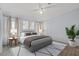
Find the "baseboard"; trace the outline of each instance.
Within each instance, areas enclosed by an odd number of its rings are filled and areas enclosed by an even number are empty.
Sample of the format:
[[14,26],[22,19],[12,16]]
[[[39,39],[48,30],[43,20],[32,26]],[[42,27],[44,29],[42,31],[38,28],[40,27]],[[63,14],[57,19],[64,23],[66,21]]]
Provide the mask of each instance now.
[[2,47],[0,47],[0,53],[2,53]]
[[67,43],[55,40],[53,40],[53,41],[65,44],[69,44]]

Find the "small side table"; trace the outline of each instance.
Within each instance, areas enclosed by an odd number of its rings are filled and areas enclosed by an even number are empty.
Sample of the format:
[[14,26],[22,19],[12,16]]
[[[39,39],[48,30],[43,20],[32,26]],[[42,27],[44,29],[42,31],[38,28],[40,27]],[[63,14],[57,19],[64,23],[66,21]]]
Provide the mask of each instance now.
[[9,45],[12,46],[13,44],[13,40],[14,42],[15,47],[17,44],[18,46],[18,39],[16,38],[9,38]]

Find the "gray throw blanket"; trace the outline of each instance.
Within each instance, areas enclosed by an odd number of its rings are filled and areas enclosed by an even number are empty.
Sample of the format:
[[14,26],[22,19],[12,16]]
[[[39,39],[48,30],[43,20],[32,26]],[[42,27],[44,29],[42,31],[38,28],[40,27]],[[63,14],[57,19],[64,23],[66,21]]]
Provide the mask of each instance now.
[[24,40],[24,45],[27,45],[29,48],[31,46],[31,42],[35,40],[41,39],[49,36],[41,35],[43,36],[35,36],[29,37]]

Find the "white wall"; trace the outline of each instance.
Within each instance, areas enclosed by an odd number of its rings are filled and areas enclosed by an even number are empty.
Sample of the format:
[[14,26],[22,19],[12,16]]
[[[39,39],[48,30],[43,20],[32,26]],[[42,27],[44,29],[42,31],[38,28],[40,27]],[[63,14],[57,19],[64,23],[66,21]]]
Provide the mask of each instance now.
[[3,30],[2,32],[3,28],[2,30],[3,27],[2,22],[3,24],[2,17],[3,19],[1,9],[0,11],[0,54],[2,51],[2,44],[3,34]]
[[48,35],[51,35],[54,41],[55,40],[62,41],[62,42],[66,42],[67,44],[68,40],[68,39],[65,32],[65,27],[66,27],[70,26],[74,24],[78,25],[79,28],[79,9],[75,9],[77,10],[73,10],[69,12],[54,18],[48,19],[47,23],[46,21],[47,30],[46,30],[48,33]]
[[1,18],[0,21],[0,53],[1,51],[2,46],[2,42],[1,31]]
[[8,34],[7,27],[7,23],[8,17],[3,17],[3,43],[2,41],[3,45],[7,45],[8,39]]

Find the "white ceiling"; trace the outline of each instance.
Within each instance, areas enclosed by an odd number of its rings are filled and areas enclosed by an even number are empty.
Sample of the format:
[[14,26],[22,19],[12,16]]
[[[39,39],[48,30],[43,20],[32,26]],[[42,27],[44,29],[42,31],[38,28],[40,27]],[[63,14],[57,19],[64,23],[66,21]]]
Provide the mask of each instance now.
[[35,8],[37,8],[37,4],[33,4],[29,3],[30,4],[26,3],[27,4],[23,3],[3,3],[5,4],[0,4],[1,9],[6,12],[8,12],[13,15],[26,15],[32,10]]
[[[42,19],[47,19],[53,17],[55,17],[62,14],[66,13],[75,9],[79,8],[79,4],[75,3],[74,4],[70,3],[71,4],[65,3],[66,4],[62,3],[64,4],[58,3],[60,4],[56,3],[52,3],[51,5],[53,6],[50,8],[45,9],[44,13],[42,14],[44,15],[40,15],[38,11],[34,11],[32,10],[39,9],[38,5],[39,7],[39,3],[3,3],[1,4],[0,2],[0,7],[5,14],[8,14],[14,16],[24,16],[25,18],[29,17],[27,18],[31,17],[37,19],[38,18],[44,20]],[[45,3],[41,3],[42,8],[43,7],[47,7],[49,5]]]

